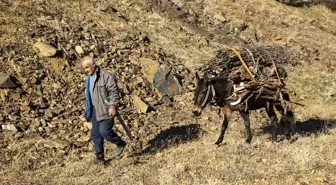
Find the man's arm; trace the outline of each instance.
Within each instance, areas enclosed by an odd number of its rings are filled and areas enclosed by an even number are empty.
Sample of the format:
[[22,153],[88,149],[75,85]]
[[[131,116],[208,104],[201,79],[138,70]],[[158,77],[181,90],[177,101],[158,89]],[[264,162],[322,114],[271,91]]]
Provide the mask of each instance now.
[[109,115],[114,116],[116,115],[116,109],[119,103],[120,98],[119,96],[119,92],[117,84],[117,80],[114,75],[110,73],[107,78],[106,84],[106,88],[108,92],[108,102],[104,102],[107,103],[109,105],[110,105],[109,111]]

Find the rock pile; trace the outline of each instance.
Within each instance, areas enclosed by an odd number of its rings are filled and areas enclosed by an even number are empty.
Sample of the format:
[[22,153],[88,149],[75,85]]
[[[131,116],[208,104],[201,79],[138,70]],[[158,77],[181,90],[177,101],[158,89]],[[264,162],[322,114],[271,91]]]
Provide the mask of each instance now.
[[[0,70],[10,75],[0,75],[0,110],[0,131],[5,134],[3,144],[5,158],[0,159],[4,163],[13,162],[15,156],[23,160],[23,156],[27,157],[27,155],[18,156],[18,152],[28,152],[37,159],[36,164],[42,164],[44,158],[52,156],[55,163],[72,154],[79,157],[85,152],[92,149],[89,145],[90,124],[81,119],[85,108],[85,75],[82,74],[77,62],[79,58],[85,55],[95,56],[98,64],[103,68],[109,70],[116,75],[122,98],[120,109],[121,115],[137,139],[144,139],[149,135],[148,130],[155,134],[155,129],[159,132],[160,126],[156,125],[145,124],[148,116],[154,116],[158,114],[147,115],[144,113],[155,109],[167,101],[171,102],[174,95],[190,92],[192,87],[192,81],[190,77],[190,71],[180,64],[174,57],[163,52],[159,49],[149,47],[150,39],[142,33],[116,35],[106,32],[99,32],[89,29],[90,25],[83,26],[75,22],[69,22],[65,20],[60,22],[58,29],[40,25],[35,26],[30,52],[23,56],[13,52],[2,52],[0,60],[1,65]],[[34,144],[27,144],[19,150],[9,148],[10,143],[34,137],[38,137],[41,141]],[[161,74],[166,65],[171,69],[163,78]],[[120,135],[125,135],[121,127],[116,123]],[[172,88],[161,88],[166,84],[172,84]],[[17,83],[12,82],[10,76],[15,76]],[[161,86],[154,86],[154,81]]]

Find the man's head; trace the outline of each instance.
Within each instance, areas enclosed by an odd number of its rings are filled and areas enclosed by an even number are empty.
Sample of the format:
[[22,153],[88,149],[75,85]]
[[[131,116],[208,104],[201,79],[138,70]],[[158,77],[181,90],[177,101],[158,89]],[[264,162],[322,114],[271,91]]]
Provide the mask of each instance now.
[[87,75],[92,75],[94,72],[96,68],[96,65],[93,57],[89,56],[86,56],[82,58],[81,61],[81,65],[85,71]]

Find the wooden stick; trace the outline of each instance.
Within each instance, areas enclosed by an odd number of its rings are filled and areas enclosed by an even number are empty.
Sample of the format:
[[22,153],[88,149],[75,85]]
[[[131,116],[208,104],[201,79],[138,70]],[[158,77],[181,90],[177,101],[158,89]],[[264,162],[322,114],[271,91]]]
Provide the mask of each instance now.
[[125,123],[119,114],[116,115],[118,116],[116,116],[120,124],[121,124],[130,140],[133,141],[133,137],[130,131]]
[[276,67],[275,63],[272,59],[271,57],[271,59],[273,63],[274,67],[276,71],[277,76],[279,80],[278,82],[262,82],[256,81],[252,73],[243,59],[240,54],[235,48],[231,48],[231,49],[239,58],[242,64],[246,70],[249,74],[252,79],[252,81],[260,85],[266,84],[275,85],[282,85],[282,83],[279,77]]
[[267,53],[269,56],[273,64],[274,68],[275,71],[280,84],[282,84],[281,80],[280,79],[276,65],[274,61],[270,55],[268,51]]
[[249,74],[252,79],[253,82],[257,83],[253,75],[249,69],[247,65],[243,59],[240,54],[235,48],[231,48],[234,53],[238,56],[241,62]]

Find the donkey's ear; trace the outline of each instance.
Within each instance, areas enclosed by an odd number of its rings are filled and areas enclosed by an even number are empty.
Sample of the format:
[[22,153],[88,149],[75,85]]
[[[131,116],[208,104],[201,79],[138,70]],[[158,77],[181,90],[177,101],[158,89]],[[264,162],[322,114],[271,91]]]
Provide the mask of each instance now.
[[209,77],[208,79],[208,76],[206,72],[203,77],[205,81],[208,81]]
[[195,74],[196,78],[196,82],[200,81],[200,78],[197,72]]

